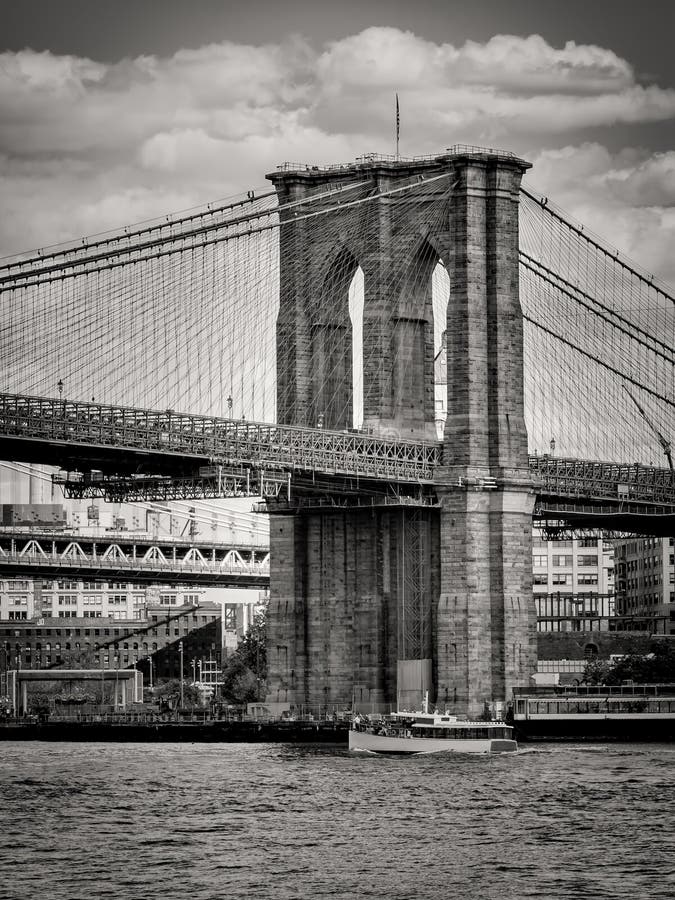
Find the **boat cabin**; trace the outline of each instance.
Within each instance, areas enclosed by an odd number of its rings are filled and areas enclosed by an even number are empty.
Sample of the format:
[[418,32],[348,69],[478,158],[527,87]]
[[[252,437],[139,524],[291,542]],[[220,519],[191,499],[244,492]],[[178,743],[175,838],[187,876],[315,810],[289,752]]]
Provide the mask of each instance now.
[[430,713],[403,710],[373,721],[364,720],[359,716],[354,721],[354,730],[396,737],[408,737],[465,740],[477,740],[512,739],[513,728],[500,721],[491,722],[466,720],[447,713],[442,714],[437,711]]

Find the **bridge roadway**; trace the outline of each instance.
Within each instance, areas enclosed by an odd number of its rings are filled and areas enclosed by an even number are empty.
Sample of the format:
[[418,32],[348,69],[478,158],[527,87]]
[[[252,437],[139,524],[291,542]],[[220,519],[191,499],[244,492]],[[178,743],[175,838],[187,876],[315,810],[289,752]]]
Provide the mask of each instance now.
[[[69,496],[102,496],[108,499],[189,499],[200,496],[267,496],[290,502],[292,493],[358,496],[391,493],[415,494],[428,503],[442,459],[442,443],[388,438],[359,433],[250,422],[246,421],[49,398],[0,393],[0,458],[54,465],[75,473],[61,479]],[[675,478],[672,470],[640,465],[535,456],[528,459],[538,501],[535,515],[542,519],[574,521],[583,527],[610,516],[612,529],[671,535],[675,529]],[[458,487],[499,487],[499,482],[487,479]]]
[[36,530],[0,527],[0,578],[23,577],[119,581],[163,584],[172,583],[239,588],[266,588],[269,584],[269,547],[265,544],[250,545],[238,543],[229,544],[164,537],[160,538],[131,532],[102,533],[98,535],[83,534],[73,531]]

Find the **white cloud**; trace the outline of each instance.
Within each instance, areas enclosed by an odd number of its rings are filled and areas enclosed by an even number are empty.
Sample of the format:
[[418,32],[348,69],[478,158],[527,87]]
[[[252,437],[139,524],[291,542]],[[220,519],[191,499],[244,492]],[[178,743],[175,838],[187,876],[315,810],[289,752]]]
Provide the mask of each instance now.
[[527,178],[539,191],[549,196],[567,212],[650,273],[656,275],[670,285],[675,285],[675,258],[672,253],[675,242],[675,152],[650,154],[636,150],[613,154],[596,142],[542,152],[533,160],[534,166]]
[[484,44],[470,41],[457,48],[451,44],[436,44],[395,28],[374,27],[334,43],[318,58],[317,71],[320,81],[334,92],[341,85],[352,85],[358,90],[368,90],[374,87],[402,88],[409,83],[421,90],[460,85],[483,85],[503,92],[592,93],[619,92],[634,84],[633,72],[628,63],[609,50],[595,46],[579,45],[570,40],[561,50],[553,48],[538,34],[526,38],[510,35],[496,35]]
[[573,43],[554,49],[540,36],[497,35],[484,43],[433,43],[404,30],[374,27],[315,51],[302,39],[256,47],[227,42],[179,52],[168,58],[146,56],[105,65],[90,60],[30,51],[0,54],[0,195],[5,213],[0,222],[0,252],[17,251],[137,221],[263,185],[264,174],[282,161],[339,162],[372,150],[392,150],[394,91],[400,93],[403,153],[429,153],[456,142],[487,143],[516,149],[533,148],[536,164],[534,180],[581,218],[590,214],[599,232],[606,224],[615,240],[639,258],[644,256],[641,237],[656,270],[671,276],[670,251],[666,249],[674,184],[672,155],[613,156],[597,143],[542,153],[537,149],[556,141],[581,144],[584,128],[665,121],[675,119],[675,91],[637,82],[630,64],[606,48]]

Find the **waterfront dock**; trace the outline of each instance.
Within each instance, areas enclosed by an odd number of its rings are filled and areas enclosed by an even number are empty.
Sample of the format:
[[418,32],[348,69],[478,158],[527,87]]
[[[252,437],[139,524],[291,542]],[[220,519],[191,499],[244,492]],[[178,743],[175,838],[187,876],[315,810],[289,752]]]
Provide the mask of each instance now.
[[85,720],[37,721],[30,718],[7,720],[0,725],[0,741],[24,740],[29,741],[128,742],[162,743],[175,742],[215,743],[219,742],[284,743],[320,743],[348,745],[348,723],[327,721],[244,721],[201,718],[196,720],[166,721],[138,718],[107,717],[103,716]]

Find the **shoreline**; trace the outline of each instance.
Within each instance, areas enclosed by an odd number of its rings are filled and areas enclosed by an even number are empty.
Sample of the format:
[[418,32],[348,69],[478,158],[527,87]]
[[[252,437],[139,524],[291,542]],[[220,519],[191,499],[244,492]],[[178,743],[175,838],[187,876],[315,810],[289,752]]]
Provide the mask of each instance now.
[[[223,721],[214,720],[203,722],[76,722],[7,722],[0,724],[0,741],[89,742],[131,742],[154,743],[184,742],[203,743],[259,743],[330,744],[347,747],[349,726],[345,723],[300,721],[288,722]],[[675,742],[675,719],[650,719],[643,721],[624,721],[613,719],[580,722],[579,720],[514,723],[514,739],[523,744],[546,742]]]

